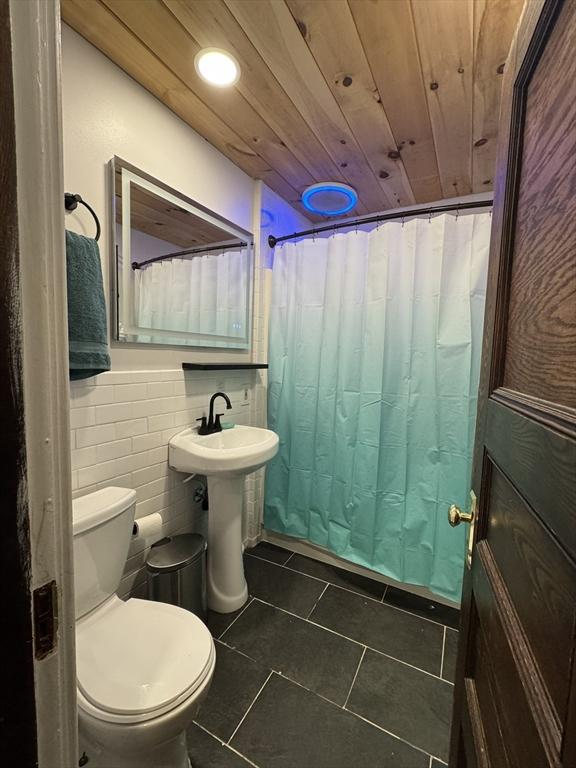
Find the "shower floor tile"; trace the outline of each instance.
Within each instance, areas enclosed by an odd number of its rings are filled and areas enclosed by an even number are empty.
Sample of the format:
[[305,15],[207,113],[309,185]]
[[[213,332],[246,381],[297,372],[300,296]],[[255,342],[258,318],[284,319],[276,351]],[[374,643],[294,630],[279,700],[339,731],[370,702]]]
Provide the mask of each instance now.
[[344,705],[364,650],[362,646],[290,614],[255,599],[234,624],[222,637],[223,642],[257,660],[262,666],[271,669],[339,705]]
[[246,553],[245,564],[251,598],[243,608],[229,615],[210,612],[207,623],[217,641],[216,670],[212,687],[188,735],[193,768],[358,768],[442,768],[446,759],[458,633],[452,626],[457,626],[458,613],[454,609],[328,565],[275,546],[262,544]]
[[292,571],[264,560],[248,555],[244,559],[246,577],[250,594],[255,597],[302,617],[306,618],[320,597],[325,588],[326,583]]
[[288,568],[322,580],[360,594],[380,600],[386,589],[386,585],[371,579],[304,556],[295,553],[285,565]]
[[436,675],[440,675],[444,635],[443,626],[390,606],[351,593],[333,586],[329,586],[311,614],[310,620],[375,649]]
[[264,768],[381,768],[428,768],[429,762],[428,756],[342,709],[274,673],[229,744],[255,764]]
[[347,708],[442,760],[447,760],[453,688],[450,684],[405,664],[368,649],[365,654],[361,664],[348,701]]

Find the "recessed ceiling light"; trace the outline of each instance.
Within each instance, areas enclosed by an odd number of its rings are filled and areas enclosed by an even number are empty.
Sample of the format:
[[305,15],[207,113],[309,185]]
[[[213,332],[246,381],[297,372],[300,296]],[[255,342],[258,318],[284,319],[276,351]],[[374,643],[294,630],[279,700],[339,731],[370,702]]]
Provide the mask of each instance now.
[[237,61],[231,54],[224,50],[216,48],[206,48],[201,50],[196,54],[194,62],[196,71],[201,78],[210,84],[219,87],[228,87],[237,83],[240,76],[240,67]]

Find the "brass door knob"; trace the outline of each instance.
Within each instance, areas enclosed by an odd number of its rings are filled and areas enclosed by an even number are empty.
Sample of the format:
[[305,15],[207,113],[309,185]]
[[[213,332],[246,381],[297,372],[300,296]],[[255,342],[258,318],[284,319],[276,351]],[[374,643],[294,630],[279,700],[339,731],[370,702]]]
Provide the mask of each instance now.
[[448,519],[449,523],[452,527],[456,527],[462,522],[466,522],[471,523],[474,518],[473,512],[468,513],[461,510],[458,506],[453,504],[450,507],[448,511]]

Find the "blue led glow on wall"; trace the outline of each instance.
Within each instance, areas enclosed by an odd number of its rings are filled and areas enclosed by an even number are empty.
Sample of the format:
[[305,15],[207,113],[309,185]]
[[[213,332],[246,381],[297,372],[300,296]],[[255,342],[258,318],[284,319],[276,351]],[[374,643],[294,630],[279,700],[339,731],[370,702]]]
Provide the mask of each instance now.
[[321,182],[310,186],[302,193],[302,202],[306,209],[314,213],[330,216],[341,215],[351,211],[356,205],[358,200],[358,196],[356,192],[351,186],[337,182]]

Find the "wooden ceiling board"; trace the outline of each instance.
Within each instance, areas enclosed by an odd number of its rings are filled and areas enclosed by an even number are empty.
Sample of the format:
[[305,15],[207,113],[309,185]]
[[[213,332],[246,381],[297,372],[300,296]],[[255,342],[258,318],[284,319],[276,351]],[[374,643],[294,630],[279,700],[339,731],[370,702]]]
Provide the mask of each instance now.
[[[323,218],[307,212],[299,200],[304,187],[320,180],[346,181],[357,189],[360,201],[352,215],[492,189],[501,82],[497,69],[506,59],[523,0],[61,0],[63,19],[250,176],[259,179],[314,222]],[[241,79],[233,89],[215,89],[197,77],[193,58],[199,49],[210,45],[230,50],[241,63]]]
[[[295,201],[299,194],[262,158],[215,113],[210,111],[186,85],[178,78],[123,24],[98,0],[90,0],[89,6],[86,0],[61,0],[63,20],[94,45],[225,155],[249,175],[262,180],[286,200]],[[302,213],[308,213],[300,203],[292,202]]]
[[311,174],[311,183],[328,179],[345,180],[338,166],[331,158],[283,90],[258,52],[230,12],[223,1],[199,2],[195,0],[163,0],[164,3],[198,44],[203,47],[213,46],[231,50],[239,61],[243,75],[236,87],[265,120]]
[[106,6],[162,61],[214,112],[222,117],[241,137],[248,145],[252,144],[260,155],[285,179],[295,191],[294,199],[298,199],[300,189],[313,181],[313,177],[251,106],[236,88],[214,88],[199,78],[194,67],[194,57],[201,48],[160,0],[147,0],[143,2],[126,2],[122,0],[103,0]]
[[432,130],[420,64],[412,16],[409,2],[368,2],[364,0],[347,0],[373,75],[384,110],[386,114],[417,202],[421,203],[441,199],[442,195]]
[[388,199],[359,146],[296,24],[284,0],[226,0],[226,4],[260,53],[280,84],[332,157],[340,166],[348,182],[357,189],[361,201],[368,210],[378,210],[389,206]]
[[495,169],[495,156],[504,65],[508,54],[508,49],[523,7],[523,0],[474,0],[473,23],[474,34],[473,115],[472,181],[472,192],[480,192],[492,188]]
[[417,42],[430,115],[443,196],[452,197],[470,194],[472,190],[472,38],[473,0],[411,0]]
[[330,0],[285,0],[295,21],[361,149],[385,192],[391,207],[409,205],[415,203],[414,195],[385,112],[379,99],[379,94],[349,7],[346,2],[335,3]]

